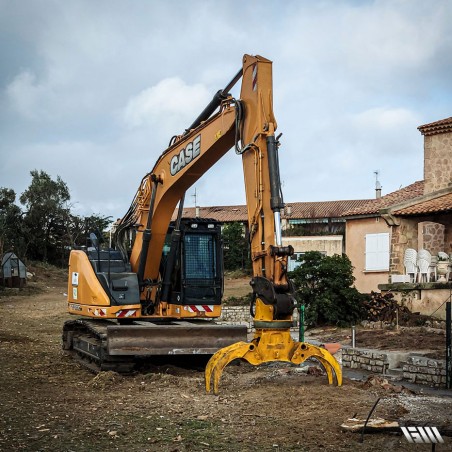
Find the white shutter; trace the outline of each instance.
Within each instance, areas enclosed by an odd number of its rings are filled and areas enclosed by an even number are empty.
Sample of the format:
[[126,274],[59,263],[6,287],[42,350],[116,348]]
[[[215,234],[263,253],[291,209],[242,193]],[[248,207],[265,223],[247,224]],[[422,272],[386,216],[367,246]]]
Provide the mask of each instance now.
[[389,239],[389,233],[382,233],[378,234],[366,234],[366,252],[365,257],[366,263],[365,268],[367,271],[378,270],[385,271],[389,270],[389,250],[390,246]]

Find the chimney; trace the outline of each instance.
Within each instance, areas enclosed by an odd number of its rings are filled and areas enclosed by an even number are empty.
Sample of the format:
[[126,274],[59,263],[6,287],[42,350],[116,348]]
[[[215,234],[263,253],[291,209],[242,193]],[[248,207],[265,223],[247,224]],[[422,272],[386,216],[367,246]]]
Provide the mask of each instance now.
[[376,199],[380,199],[381,197],[381,193],[382,189],[381,185],[377,180],[376,185],[376,189],[375,187],[376,195]]
[[195,207],[195,213],[196,211],[195,215],[197,219],[198,218],[200,217],[200,207],[198,206]]
[[377,169],[374,173],[376,178],[375,185],[376,199],[380,199],[381,197],[382,187],[378,179],[379,172]]
[[443,189],[448,188],[452,185],[452,116],[442,120],[420,126],[418,129],[424,137],[424,195]]

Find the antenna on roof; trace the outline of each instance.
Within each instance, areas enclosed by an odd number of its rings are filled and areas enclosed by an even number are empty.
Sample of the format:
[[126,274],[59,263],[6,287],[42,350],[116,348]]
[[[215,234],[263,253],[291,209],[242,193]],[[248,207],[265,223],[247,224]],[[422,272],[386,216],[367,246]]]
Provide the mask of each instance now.
[[382,187],[378,179],[379,174],[379,170],[375,170],[374,172],[375,176],[375,183],[376,199],[382,198],[381,197],[381,195]]
[[198,219],[200,216],[200,209],[198,205],[197,204],[197,193],[196,188],[195,186],[193,195],[190,195],[194,198],[195,210],[195,215]]

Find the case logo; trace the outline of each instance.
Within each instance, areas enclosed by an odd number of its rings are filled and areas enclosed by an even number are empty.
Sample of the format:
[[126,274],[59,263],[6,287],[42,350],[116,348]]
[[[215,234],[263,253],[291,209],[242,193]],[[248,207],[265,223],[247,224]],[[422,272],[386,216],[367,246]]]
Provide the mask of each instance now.
[[170,162],[170,172],[172,176],[174,176],[192,161],[200,155],[201,134],[193,139],[193,141],[187,144],[185,148],[181,150],[179,154],[173,156]]

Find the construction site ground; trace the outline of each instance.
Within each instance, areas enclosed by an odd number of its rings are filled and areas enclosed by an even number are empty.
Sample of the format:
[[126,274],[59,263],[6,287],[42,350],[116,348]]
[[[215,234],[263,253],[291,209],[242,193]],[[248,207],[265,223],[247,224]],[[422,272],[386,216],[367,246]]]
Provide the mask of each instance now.
[[[326,376],[316,372],[300,372],[299,368],[282,365],[263,366],[257,369],[245,364],[229,366],[222,376],[219,397],[205,393],[202,369],[187,369],[170,364],[151,367],[145,373],[123,376],[110,372],[91,374],[64,354],[61,348],[61,328],[66,318],[66,276],[64,271],[42,267],[35,268],[36,276],[24,290],[10,289],[0,292],[0,451],[105,451],[109,450],[132,451],[304,451],[333,450],[337,451],[430,450],[432,445],[410,444],[400,433],[366,434],[362,443],[360,434],[341,431],[341,423],[354,416],[365,419],[376,400],[381,398],[373,417],[437,425],[452,425],[452,399],[446,392],[397,392],[346,378],[342,387],[328,386]],[[439,334],[428,334],[416,329],[412,331],[358,331],[357,338],[362,347],[369,340],[373,348],[393,348],[441,350],[444,346],[444,337]],[[349,331],[325,328],[311,331],[311,337],[327,342],[351,340]],[[452,438],[444,437],[445,443],[437,445],[436,450],[452,450]],[[234,280],[232,285],[243,289],[248,282]]]

